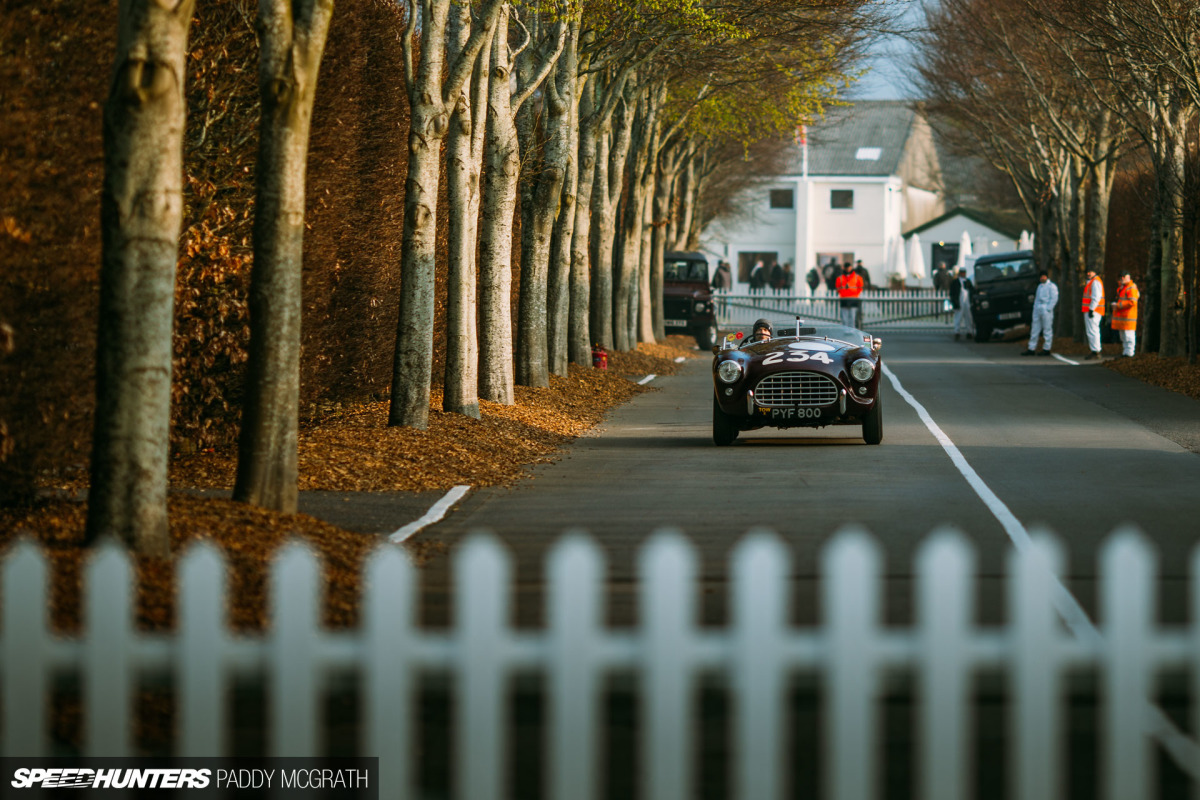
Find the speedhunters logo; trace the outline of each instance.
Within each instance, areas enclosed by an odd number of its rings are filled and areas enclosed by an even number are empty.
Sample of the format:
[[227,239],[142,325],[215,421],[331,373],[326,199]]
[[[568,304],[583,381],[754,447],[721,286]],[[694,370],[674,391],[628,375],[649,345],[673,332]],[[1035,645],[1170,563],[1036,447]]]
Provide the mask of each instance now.
[[11,786],[16,789],[39,788],[119,788],[203,789],[209,786],[211,771],[206,769],[118,769],[58,768],[40,769],[19,768],[15,771]]
[[0,780],[0,797],[62,797],[94,792],[136,798],[185,796],[191,798],[294,798],[308,800],[379,800],[378,758],[321,758],[201,759],[123,758],[37,759],[3,758]]

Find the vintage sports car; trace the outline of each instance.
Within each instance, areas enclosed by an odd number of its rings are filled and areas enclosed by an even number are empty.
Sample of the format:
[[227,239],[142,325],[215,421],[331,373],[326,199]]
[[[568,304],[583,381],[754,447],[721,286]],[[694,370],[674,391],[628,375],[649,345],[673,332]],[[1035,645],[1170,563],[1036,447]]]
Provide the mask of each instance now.
[[765,341],[752,341],[740,332],[730,334],[714,349],[713,441],[718,447],[732,444],[740,432],[769,426],[783,428],[861,425],[863,439],[869,444],[879,444],[884,436],[879,387],[882,341],[856,329],[836,324],[807,324],[797,318],[795,327],[777,329]]

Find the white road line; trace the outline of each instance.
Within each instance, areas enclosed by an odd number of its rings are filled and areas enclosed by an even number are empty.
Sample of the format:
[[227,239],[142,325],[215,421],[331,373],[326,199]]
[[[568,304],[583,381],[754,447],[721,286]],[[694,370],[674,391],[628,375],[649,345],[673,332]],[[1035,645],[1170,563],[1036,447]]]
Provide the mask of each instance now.
[[[1014,545],[1019,551],[1026,552],[1034,545],[1026,528],[974,470],[951,439],[936,423],[921,403],[905,389],[892,371],[885,364],[882,371],[895,389],[915,411],[969,484],[1000,523]],[[1200,747],[1182,732],[1156,705],[1150,704],[1149,733],[1160,741],[1180,767],[1195,779],[1200,779]],[[1053,602],[1058,613],[1075,636],[1093,646],[1100,644],[1103,638],[1082,607],[1056,576],[1052,576],[1054,583]]]
[[644,385],[648,383],[657,377],[656,374],[650,374],[641,379],[642,380],[637,381],[638,385]]
[[389,541],[393,543],[402,543],[424,528],[441,520],[453,505],[468,493],[472,486],[468,485],[458,485],[453,488],[436,503],[419,519],[400,528],[389,536]]
[[1050,353],[1054,358],[1069,365],[1076,366],[1080,366],[1079,362],[1068,359],[1062,356],[1057,353]]

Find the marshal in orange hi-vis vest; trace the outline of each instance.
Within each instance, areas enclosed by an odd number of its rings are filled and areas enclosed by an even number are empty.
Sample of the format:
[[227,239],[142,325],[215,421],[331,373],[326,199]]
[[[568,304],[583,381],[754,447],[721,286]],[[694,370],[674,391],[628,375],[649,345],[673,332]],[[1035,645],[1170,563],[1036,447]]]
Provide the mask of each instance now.
[[1098,276],[1092,278],[1085,287],[1082,302],[1082,312],[1094,311],[1103,316],[1104,310],[1105,297],[1103,284]]
[[840,297],[845,298],[858,298],[863,290],[863,280],[861,276],[853,272],[845,273],[837,277],[835,285]]
[[1119,286],[1117,290],[1117,299],[1114,304],[1112,326],[1113,330],[1136,330],[1138,313],[1137,305],[1140,295],[1137,285],[1131,281],[1129,283]]

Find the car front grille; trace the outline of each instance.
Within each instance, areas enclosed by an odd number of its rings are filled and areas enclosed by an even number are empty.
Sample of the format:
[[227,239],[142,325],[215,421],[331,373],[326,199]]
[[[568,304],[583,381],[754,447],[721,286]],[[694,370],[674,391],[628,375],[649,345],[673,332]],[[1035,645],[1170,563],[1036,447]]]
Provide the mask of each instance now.
[[668,297],[664,299],[663,309],[665,317],[671,319],[691,319],[694,300],[689,297]]
[[820,373],[801,371],[790,371],[772,374],[761,380],[755,390],[755,399],[758,405],[770,407],[819,406],[835,402],[838,398],[838,388],[832,379]]

